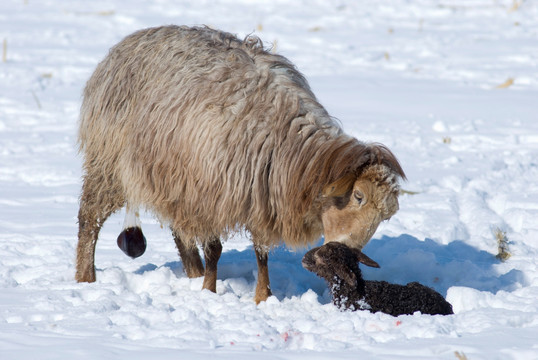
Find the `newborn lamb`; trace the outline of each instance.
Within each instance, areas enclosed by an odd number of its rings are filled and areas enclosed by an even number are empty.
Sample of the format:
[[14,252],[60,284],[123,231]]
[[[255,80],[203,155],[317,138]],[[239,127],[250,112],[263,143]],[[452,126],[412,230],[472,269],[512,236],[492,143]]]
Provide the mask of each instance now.
[[424,314],[434,315],[439,314],[444,315],[453,314],[452,307],[441,295],[432,289],[416,282],[409,283],[404,286],[381,281],[364,281],[358,265],[358,261],[373,267],[380,267],[377,263],[366,256],[359,250],[350,248],[342,243],[330,242],[322,246],[315,248],[306,253],[302,261],[303,267],[328,281],[334,304],[341,309],[358,310],[368,310],[374,313],[380,311],[395,316],[406,314],[412,314],[418,311]]

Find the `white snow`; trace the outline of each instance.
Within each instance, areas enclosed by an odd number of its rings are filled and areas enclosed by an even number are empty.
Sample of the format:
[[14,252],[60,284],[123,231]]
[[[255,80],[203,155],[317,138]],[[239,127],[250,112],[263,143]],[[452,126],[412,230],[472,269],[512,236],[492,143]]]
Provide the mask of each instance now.
[[[372,359],[456,359],[455,351],[469,359],[537,359],[538,351],[538,3],[531,0],[416,0],[347,1],[343,0],[175,1],[67,1],[3,0],[0,5],[0,321],[0,359],[235,359]],[[81,160],[76,150],[76,126],[83,85],[109,48],[136,29],[170,23],[191,25],[206,24],[244,36],[253,32],[295,63],[307,77],[320,100],[348,131],[361,140],[383,142],[398,156],[409,178],[402,188],[417,194],[404,194],[400,200],[400,211],[388,222],[383,224],[363,251],[381,264],[381,269],[364,269],[365,278],[401,283],[418,281],[441,292],[454,307],[455,316],[391,316],[366,312],[339,312],[331,303],[325,282],[301,267],[302,253],[279,248],[270,254],[269,266],[274,296],[258,306],[252,301],[257,273],[255,257],[246,235],[227,240],[220,263],[216,294],[200,290],[203,280],[185,277],[170,233],[150,214],[140,213],[149,248],[144,256],[131,260],[117,248],[115,239],[122,229],[123,211],[111,217],[102,229],[96,255],[97,283],[75,283],[74,270]],[[493,232],[496,228],[506,232],[511,256],[505,263],[496,259],[497,245]]]

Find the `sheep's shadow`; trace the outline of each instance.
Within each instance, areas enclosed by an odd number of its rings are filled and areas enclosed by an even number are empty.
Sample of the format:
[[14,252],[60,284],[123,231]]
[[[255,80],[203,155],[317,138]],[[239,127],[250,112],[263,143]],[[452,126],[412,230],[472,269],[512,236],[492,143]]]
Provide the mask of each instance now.
[[[362,251],[381,265],[379,269],[360,266],[366,280],[384,280],[392,283],[403,284],[414,281],[433,288],[445,297],[449,286],[463,286],[494,293],[500,290],[511,291],[525,285],[525,277],[521,271],[514,269],[502,274],[497,266],[501,263],[493,254],[475,248],[459,240],[443,245],[429,239],[422,241],[412,236],[405,234],[398,237],[383,237],[379,239],[372,239]],[[308,249],[293,252],[281,245],[270,252],[269,259],[269,267],[272,292],[280,300],[287,297],[300,296],[310,288],[328,302],[330,301],[325,281],[303,268],[300,262]],[[218,279],[231,283],[233,287],[247,288],[254,291],[257,269],[254,251],[251,247],[242,251],[232,250],[224,252],[219,262]],[[164,264],[178,276],[184,276],[182,264],[179,260]],[[137,274],[155,269],[155,265],[149,264],[138,269]]]
[[460,240],[453,241],[446,245],[440,244],[430,239],[422,241],[405,234],[395,238],[385,237],[371,242],[363,249],[366,254],[374,259],[380,264],[381,268],[377,269],[362,266],[364,279],[373,280],[383,280],[395,283],[405,284],[414,280],[433,288],[445,296],[448,289],[453,286],[462,286],[495,293],[501,290],[512,291],[526,284],[525,275],[519,270],[513,269],[503,274],[500,266],[501,262],[491,253],[477,249]]

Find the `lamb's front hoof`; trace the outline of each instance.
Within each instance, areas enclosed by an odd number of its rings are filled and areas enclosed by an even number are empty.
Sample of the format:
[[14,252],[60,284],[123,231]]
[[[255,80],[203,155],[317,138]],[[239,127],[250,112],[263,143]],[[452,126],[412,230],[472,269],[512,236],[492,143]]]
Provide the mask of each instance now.
[[117,239],[117,243],[119,248],[127,255],[134,259],[140,256],[145,252],[146,248],[146,240],[143,234],[141,229],[138,227],[131,227],[123,230],[120,234]]

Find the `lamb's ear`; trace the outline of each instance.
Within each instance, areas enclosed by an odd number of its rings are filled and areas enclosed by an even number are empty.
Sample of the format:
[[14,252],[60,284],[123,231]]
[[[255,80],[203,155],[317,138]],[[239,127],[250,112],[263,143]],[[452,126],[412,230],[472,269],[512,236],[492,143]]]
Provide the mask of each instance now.
[[345,175],[339,179],[328,185],[324,188],[322,192],[323,196],[328,197],[335,197],[342,196],[351,190],[352,186],[356,179],[355,175],[350,173],[350,174]]
[[[336,275],[351,287],[355,288],[357,285],[357,278],[355,274],[349,266],[349,264],[338,256],[334,256],[336,251],[338,255],[338,248],[334,249],[334,245],[342,245],[335,243],[329,243],[321,247],[314,255],[316,262],[324,267],[324,271],[317,273],[328,280]],[[346,245],[344,249],[349,249]]]
[[359,262],[368,266],[376,268],[380,268],[380,265],[376,262],[370,258],[361,251],[357,249],[351,249],[357,258],[357,262]]
[[347,285],[348,285],[353,288],[357,287],[357,279],[355,273],[343,262],[338,262],[333,265],[333,269],[336,275],[347,283]]

